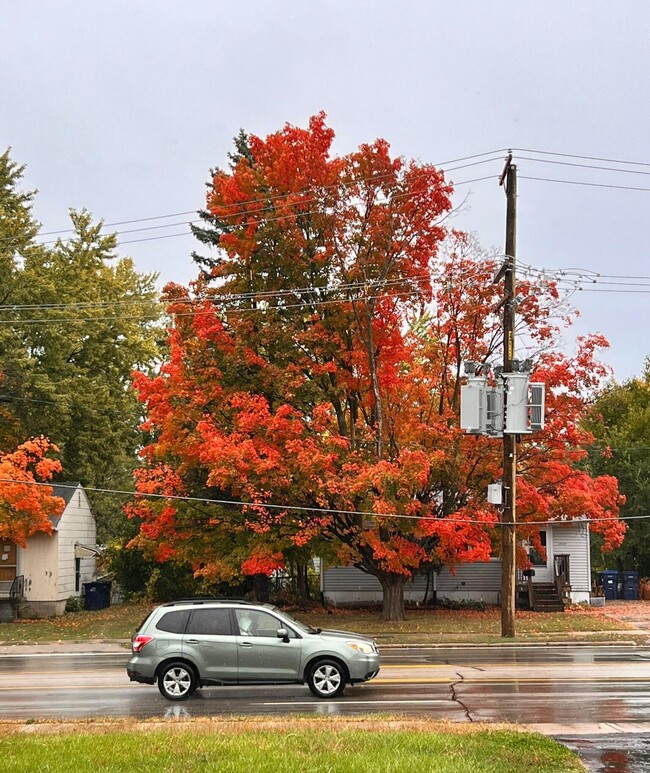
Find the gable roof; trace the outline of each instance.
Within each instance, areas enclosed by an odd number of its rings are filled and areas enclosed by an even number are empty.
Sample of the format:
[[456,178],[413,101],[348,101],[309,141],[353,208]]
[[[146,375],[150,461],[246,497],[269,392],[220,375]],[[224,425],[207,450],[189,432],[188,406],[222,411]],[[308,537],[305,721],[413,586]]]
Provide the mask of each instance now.
[[67,506],[70,502],[75,492],[81,483],[77,481],[70,482],[62,482],[58,484],[52,484],[52,487],[54,495],[63,498]]
[[[65,500],[66,509],[70,502],[75,492],[81,485],[81,483],[77,481],[72,481],[70,482],[62,482],[58,484],[52,484],[53,494]],[[62,512],[60,516],[49,516],[49,520],[56,529],[63,514]]]

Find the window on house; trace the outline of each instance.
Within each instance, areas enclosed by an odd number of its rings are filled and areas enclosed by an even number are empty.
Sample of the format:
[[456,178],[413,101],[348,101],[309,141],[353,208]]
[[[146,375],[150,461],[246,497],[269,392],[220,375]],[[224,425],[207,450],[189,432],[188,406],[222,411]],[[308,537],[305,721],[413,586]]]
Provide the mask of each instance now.
[[81,558],[75,558],[75,592],[79,593],[81,585]]
[[529,548],[529,556],[532,566],[547,566],[547,534],[545,530],[540,530],[540,540],[541,544],[544,548],[545,555],[543,557],[541,554],[536,548],[531,545]]

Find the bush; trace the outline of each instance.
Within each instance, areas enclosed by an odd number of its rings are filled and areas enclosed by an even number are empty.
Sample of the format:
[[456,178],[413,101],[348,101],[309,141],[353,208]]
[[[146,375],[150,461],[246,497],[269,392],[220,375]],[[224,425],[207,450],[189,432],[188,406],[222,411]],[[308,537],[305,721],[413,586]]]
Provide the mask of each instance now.
[[73,613],[78,612],[83,610],[84,606],[82,597],[78,596],[71,596],[66,600],[65,611],[67,613]]
[[456,600],[444,598],[438,598],[433,603],[434,607],[453,610],[476,610],[483,611],[487,608],[487,604],[481,600]]

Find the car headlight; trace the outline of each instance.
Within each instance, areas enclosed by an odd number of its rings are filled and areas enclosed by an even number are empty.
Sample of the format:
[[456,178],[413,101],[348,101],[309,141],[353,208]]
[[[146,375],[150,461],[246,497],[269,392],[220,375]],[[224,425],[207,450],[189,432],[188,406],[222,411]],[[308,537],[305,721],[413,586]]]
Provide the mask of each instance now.
[[358,641],[347,641],[346,644],[357,652],[365,654],[370,654],[374,651],[371,644]]

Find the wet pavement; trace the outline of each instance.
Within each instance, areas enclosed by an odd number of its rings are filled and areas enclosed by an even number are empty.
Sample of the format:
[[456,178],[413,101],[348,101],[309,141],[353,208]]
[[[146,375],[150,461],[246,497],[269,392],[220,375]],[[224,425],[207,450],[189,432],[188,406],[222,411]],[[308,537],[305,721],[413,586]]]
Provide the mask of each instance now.
[[129,652],[121,642],[82,642],[63,645],[49,644],[0,649],[0,720],[78,719],[120,717],[184,720],[207,716],[308,714],[342,716],[376,713],[424,716],[454,722],[514,722],[556,738],[580,754],[591,771],[618,773],[650,773],[650,648],[631,645],[600,646],[383,647],[380,677],[368,683],[347,689],[344,695],[332,701],[318,701],[301,685],[205,688],[183,704],[171,704],[162,698],[155,687],[130,683],[124,671]]
[[591,773],[648,773],[650,769],[650,733],[637,734],[632,732],[624,735],[614,735],[553,736],[559,741],[578,754]]

